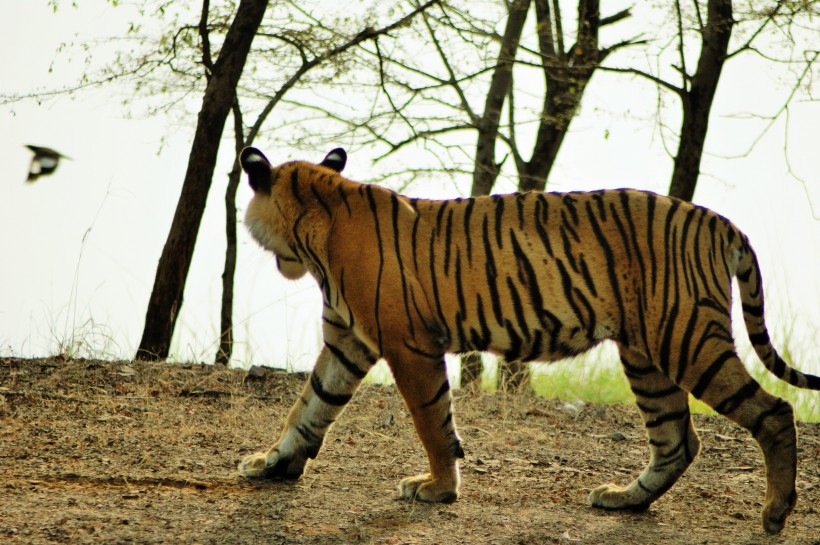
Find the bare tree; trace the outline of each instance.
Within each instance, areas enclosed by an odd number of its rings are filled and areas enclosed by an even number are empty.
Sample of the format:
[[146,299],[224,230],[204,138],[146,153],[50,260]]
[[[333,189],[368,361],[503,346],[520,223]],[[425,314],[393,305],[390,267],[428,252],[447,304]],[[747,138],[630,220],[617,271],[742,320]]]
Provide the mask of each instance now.
[[[680,130],[680,140],[669,190],[669,195],[689,201],[693,198],[695,189],[700,172],[700,165],[706,138],[711,110],[721,73],[726,59],[734,21],[731,0],[709,0],[707,7],[707,18],[701,29],[701,52],[696,70],[690,79],[687,74],[683,49],[683,34],[679,34],[681,72],[684,76],[681,86],[675,90],[680,96],[683,112],[683,118]],[[680,18],[680,2],[676,0],[676,6]]]
[[[233,20],[208,78],[181,193],[168,236],[160,258],[146,314],[145,325],[136,355],[138,359],[163,359],[167,357],[176,320],[182,304],[184,288],[215,165],[224,124],[236,97],[236,87],[245,64],[252,41],[265,13],[268,0],[241,0]],[[205,0],[204,12],[208,4]]]
[[[268,34],[267,37],[283,41],[295,49],[301,62],[295,70],[273,94],[263,108],[245,137],[243,129],[242,112],[237,101],[234,106],[234,138],[237,158],[231,170],[225,196],[226,216],[226,234],[227,242],[225,264],[222,277],[223,285],[220,319],[220,341],[215,358],[215,363],[225,365],[230,361],[233,347],[233,282],[236,263],[236,207],[235,200],[236,192],[241,176],[241,168],[238,161],[239,153],[246,146],[252,145],[270,114],[292,88],[310,71],[340,56],[366,41],[371,41],[407,24],[419,14],[436,4],[440,0],[428,0],[397,20],[378,29],[366,27],[352,37],[345,37],[339,45],[329,45],[322,51],[312,53],[305,40],[299,36],[284,34]],[[314,19],[316,25],[326,31],[331,31],[323,23]]]

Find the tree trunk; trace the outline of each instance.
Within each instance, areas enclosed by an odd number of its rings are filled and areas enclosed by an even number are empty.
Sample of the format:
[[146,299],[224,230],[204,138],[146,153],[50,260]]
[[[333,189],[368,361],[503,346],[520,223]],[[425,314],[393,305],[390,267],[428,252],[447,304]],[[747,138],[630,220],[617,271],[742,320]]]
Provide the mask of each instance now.
[[[568,51],[564,51],[561,35],[553,36],[553,17],[560,29],[560,13],[551,14],[548,0],[535,0],[536,25],[545,81],[545,91],[541,117],[529,163],[522,160],[516,149],[515,153],[519,180],[518,189],[522,192],[533,190],[544,191],[548,177],[571,122],[578,110],[584,91],[594,72],[606,55],[598,49],[598,34],[600,23],[599,0],[578,0],[578,23],[575,42]],[[527,387],[530,381],[529,364],[522,362],[508,362],[498,359],[498,387],[519,391]]]
[[222,278],[222,293],[220,317],[220,343],[215,358],[215,364],[227,366],[232,356],[233,336],[233,299],[235,270],[236,266],[237,219],[235,199],[241,176],[241,167],[238,160],[245,142],[243,127],[242,114],[238,101],[235,100],[232,110],[233,114],[236,157],[232,169],[229,174],[225,197],[226,221],[226,249],[225,260]]
[[[503,105],[512,84],[512,71],[524,24],[526,20],[531,0],[514,0],[509,6],[508,17],[497,62],[493,72],[489,89],[486,97],[484,111],[481,118],[476,121],[478,133],[471,196],[489,195],[501,167],[495,160],[495,148]],[[472,353],[461,356],[461,386],[465,387],[480,380],[482,365],[481,353]]]
[[733,13],[731,0],[709,0],[707,23],[702,32],[702,48],[696,72],[691,79],[691,87],[681,93],[683,114],[678,152],[676,157],[668,195],[688,201],[692,200],[698,179],[708,126],[709,116],[724,62],[725,62],[733,25]]
[[517,52],[523,27],[529,10],[530,0],[514,0],[509,7],[509,14],[496,65],[494,69],[482,116],[477,122],[478,136],[471,194],[473,196],[489,195],[500,169],[495,159],[495,147],[499,129],[501,112],[512,82],[512,72],[514,60]]
[[181,193],[166,243],[161,254],[147,311],[143,334],[135,358],[156,360],[168,357],[171,339],[178,314],[182,304],[184,288],[215,165],[220,142],[226,119],[236,96],[236,87],[245,64],[252,41],[264,15],[268,0],[241,0],[234,19],[228,31],[205,91]]
[[563,45],[551,35],[551,17],[561,17],[558,13],[551,16],[547,0],[536,0],[536,12],[540,50],[542,58],[546,89],[540,122],[530,161],[517,163],[519,178],[519,191],[544,191],[548,177],[571,122],[577,112],[585,89],[595,70],[606,57],[598,48],[598,32],[600,25],[599,0],[580,0],[578,6],[578,24],[575,42],[567,52],[563,52]]

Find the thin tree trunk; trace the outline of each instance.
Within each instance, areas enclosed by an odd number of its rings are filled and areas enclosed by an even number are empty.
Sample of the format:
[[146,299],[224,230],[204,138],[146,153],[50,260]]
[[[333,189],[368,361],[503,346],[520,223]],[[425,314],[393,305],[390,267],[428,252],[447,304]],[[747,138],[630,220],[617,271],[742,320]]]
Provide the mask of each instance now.
[[228,31],[205,91],[181,193],[166,243],[161,254],[147,311],[143,333],[135,358],[156,360],[168,357],[171,339],[183,298],[184,289],[198,232],[211,183],[220,142],[226,119],[236,96],[236,87],[245,64],[253,38],[262,20],[268,0],[241,0],[234,19]]
[[727,57],[728,46],[734,22],[732,4],[731,0],[709,0],[707,22],[702,31],[702,48],[696,72],[691,79],[691,86],[687,91],[685,85],[682,94],[683,118],[680,133],[680,140],[668,195],[689,201],[693,198],[700,171],[700,166],[706,138],[710,113],[723,65]]
[[229,174],[225,197],[226,223],[226,249],[225,260],[222,278],[222,295],[220,317],[220,343],[215,358],[215,364],[227,366],[232,356],[233,340],[233,298],[237,248],[237,219],[235,199],[241,176],[241,168],[238,159],[245,142],[244,136],[242,114],[238,101],[235,100],[232,110],[233,115],[236,156],[232,169]]

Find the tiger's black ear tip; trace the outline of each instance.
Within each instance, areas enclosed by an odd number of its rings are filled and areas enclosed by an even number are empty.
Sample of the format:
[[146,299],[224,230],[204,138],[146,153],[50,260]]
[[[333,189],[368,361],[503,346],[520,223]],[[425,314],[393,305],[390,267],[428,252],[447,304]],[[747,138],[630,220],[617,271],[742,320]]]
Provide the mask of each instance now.
[[246,147],[240,152],[239,161],[243,169],[248,175],[250,185],[255,192],[261,191],[266,193],[270,192],[271,184],[271,167],[270,163],[263,153],[257,149],[252,147]]
[[329,152],[320,165],[333,169],[337,172],[341,172],[345,167],[347,159],[347,154],[343,148],[335,148]]
[[244,172],[249,172],[249,168],[253,168],[255,164],[263,164],[270,168],[270,163],[264,154],[256,148],[252,147],[246,147],[241,151],[239,159]]

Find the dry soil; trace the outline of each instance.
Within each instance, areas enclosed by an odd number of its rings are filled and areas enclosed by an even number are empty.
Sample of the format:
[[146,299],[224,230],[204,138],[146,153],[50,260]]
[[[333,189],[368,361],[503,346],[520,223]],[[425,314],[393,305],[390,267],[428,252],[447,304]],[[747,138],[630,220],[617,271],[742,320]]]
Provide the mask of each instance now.
[[644,513],[610,512],[590,508],[585,500],[590,489],[604,482],[627,482],[642,469],[648,458],[644,430],[636,409],[629,406],[575,406],[527,395],[456,393],[457,418],[465,452],[461,498],[452,505],[432,505],[399,500],[395,486],[402,477],[426,471],[426,458],[395,388],[365,384],[329,435],[320,454],[300,480],[288,482],[253,482],[239,477],[235,469],[240,457],[269,446],[306,377],[272,370],[255,379],[240,370],[215,371],[209,366],[121,362],[0,359],[0,543],[281,544],[371,543],[388,544],[696,544],[756,543],[820,544],[820,425],[800,424],[798,504],[780,536],[766,535],[759,520],[765,485],[760,452],[746,432],[719,417],[696,416],[703,445],[700,457],[676,486]]

